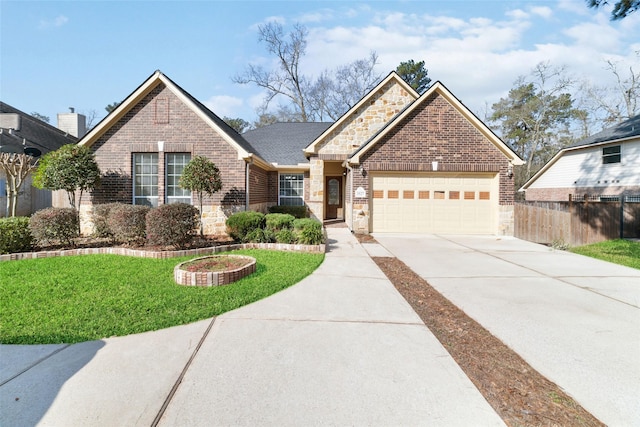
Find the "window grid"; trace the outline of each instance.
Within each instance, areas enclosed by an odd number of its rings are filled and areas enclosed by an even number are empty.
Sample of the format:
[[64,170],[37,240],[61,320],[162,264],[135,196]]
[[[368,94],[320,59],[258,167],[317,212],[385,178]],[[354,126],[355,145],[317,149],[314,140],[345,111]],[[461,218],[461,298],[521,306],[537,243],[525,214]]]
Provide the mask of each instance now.
[[618,146],[603,147],[602,152],[602,160],[603,164],[621,163],[621,145],[616,145]]
[[158,207],[158,153],[134,153],[134,172],[133,205],[145,205],[153,207]]
[[185,167],[191,159],[190,153],[166,153],[166,203],[168,204],[181,202],[184,203],[191,204],[191,191],[180,187],[179,181]]
[[304,174],[279,174],[279,205],[286,206],[304,206]]

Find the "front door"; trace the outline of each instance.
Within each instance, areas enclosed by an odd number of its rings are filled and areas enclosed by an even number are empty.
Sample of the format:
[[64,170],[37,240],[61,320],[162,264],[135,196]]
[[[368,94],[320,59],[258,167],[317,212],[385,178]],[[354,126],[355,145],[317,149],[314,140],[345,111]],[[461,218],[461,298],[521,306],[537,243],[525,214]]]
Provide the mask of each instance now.
[[325,201],[325,219],[337,219],[339,214],[342,215],[343,200],[342,193],[342,176],[327,176],[325,183],[326,194]]

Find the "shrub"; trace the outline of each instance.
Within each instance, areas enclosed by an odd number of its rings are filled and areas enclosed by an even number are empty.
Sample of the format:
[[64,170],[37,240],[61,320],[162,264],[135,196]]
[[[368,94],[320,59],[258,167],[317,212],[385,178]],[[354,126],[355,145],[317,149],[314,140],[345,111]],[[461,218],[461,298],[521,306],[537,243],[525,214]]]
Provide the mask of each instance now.
[[175,203],[173,204],[167,204],[151,210],[146,214],[146,223],[147,239],[150,244],[166,246],[174,246],[178,248],[184,248],[193,241],[198,229],[199,221],[199,209],[189,204],[181,203]]
[[275,241],[275,237],[273,233],[269,230],[264,229],[260,228],[254,228],[246,234],[243,241],[245,242],[260,243],[271,243]]
[[246,211],[242,212],[239,212],[232,215],[226,221],[227,230],[230,236],[235,240],[244,241],[247,234],[254,229],[258,229],[264,228],[265,220],[265,215],[261,213],[252,211]]
[[9,253],[24,252],[30,250],[32,246],[33,238],[29,228],[29,217],[12,217],[8,218],[0,219],[0,254]]
[[93,235],[95,237],[103,238],[106,237],[114,239],[114,234],[109,225],[108,217],[112,209],[118,206],[122,205],[122,203],[107,203],[105,204],[98,204],[93,207],[93,211],[92,218],[94,226]]
[[283,229],[275,233],[275,239],[277,243],[290,244],[292,244],[296,242],[296,237],[294,233],[291,229]]
[[34,239],[40,244],[45,244],[59,242],[66,246],[72,246],[74,238],[78,237],[79,233],[79,219],[78,212],[72,208],[48,208],[36,212],[32,216],[29,222],[29,228]]
[[294,215],[279,213],[270,213],[265,216],[266,228],[267,229],[275,233],[281,230],[286,229],[290,229],[293,227],[293,223],[295,219]]
[[297,218],[303,218],[308,217],[308,212],[306,206],[272,206],[268,209],[270,213],[282,213],[289,214]]
[[294,221],[294,229],[298,243],[302,244],[313,245],[321,244],[324,240],[324,236],[321,223],[316,220],[308,218],[304,218],[302,219],[298,219]]
[[150,209],[148,206],[123,204],[117,204],[111,208],[107,218],[108,227],[113,234],[115,240],[119,242],[141,244],[143,243],[146,237],[146,215]]
[[314,219],[310,218],[300,218],[293,221],[293,227],[295,231],[299,231],[307,227],[321,226],[320,222]]

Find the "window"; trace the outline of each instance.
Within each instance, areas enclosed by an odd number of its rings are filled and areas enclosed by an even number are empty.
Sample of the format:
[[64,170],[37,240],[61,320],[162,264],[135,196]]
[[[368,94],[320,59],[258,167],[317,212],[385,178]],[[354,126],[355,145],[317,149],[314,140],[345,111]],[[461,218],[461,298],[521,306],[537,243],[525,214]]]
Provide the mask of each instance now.
[[621,145],[605,147],[602,150],[602,163],[604,164],[621,163]]
[[304,174],[279,174],[279,205],[286,206],[304,206]]
[[191,191],[180,187],[179,181],[185,167],[191,159],[191,155],[188,153],[166,153],[166,203],[168,204],[180,202],[184,203],[191,204]]
[[134,153],[133,158],[133,204],[138,205],[145,205],[153,207],[158,207],[158,153]]

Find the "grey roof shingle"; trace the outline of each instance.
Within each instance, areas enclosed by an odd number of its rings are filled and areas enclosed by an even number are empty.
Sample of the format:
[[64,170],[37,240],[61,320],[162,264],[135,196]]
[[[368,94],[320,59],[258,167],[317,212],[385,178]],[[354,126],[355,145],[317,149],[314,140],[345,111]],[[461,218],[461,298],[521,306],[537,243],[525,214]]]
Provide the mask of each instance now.
[[252,147],[254,152],[270,163],[274,163],[280,165],[297,165],[301,163],[308,163],[308,159],[304,155],[303,150],[321,134],[333,124],[326,122],[287,122],[285,123],[278,123],[245,132],[242,135],[249,143]]
[[609,141],[613,141],[627,138],[635,136],[640,136],[640,114],[639,114],[618,124],[586,138],[570,145],[568,148],[580,147]]
[[[0,113],[9,114],[16,114],[20,116],[20,129],[13,130],[9,133],[9,129],[2,129],[0,136],[0,152],[23,153],[25,147],[33,147],[38,149],[43,154],[56,150],[66,144],[72,144],[77,143],[78,139],[73,136],[11,106],[3,102],[0,102]],[[26,145],[22,144],[26,141]]]

